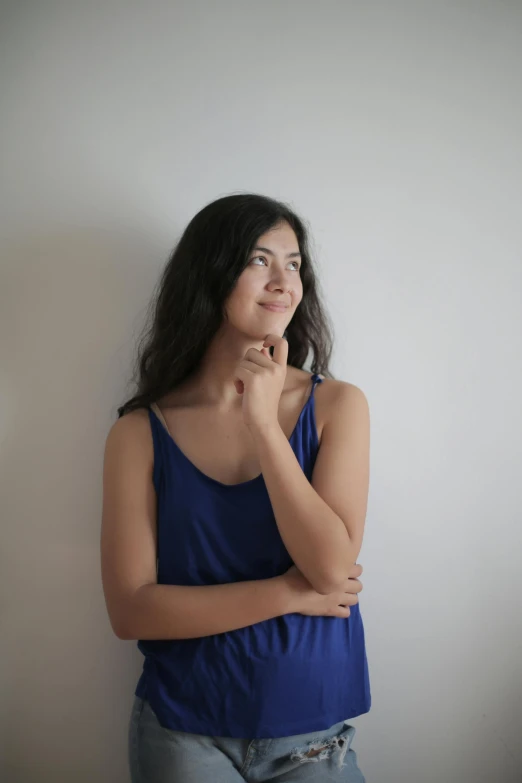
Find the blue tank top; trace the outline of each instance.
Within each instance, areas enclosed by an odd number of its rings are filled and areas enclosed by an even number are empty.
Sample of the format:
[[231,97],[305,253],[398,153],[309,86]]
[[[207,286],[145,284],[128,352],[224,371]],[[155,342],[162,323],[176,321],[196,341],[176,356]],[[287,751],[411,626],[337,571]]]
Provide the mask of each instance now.
[[[323,730],[339,722],[367,712],[371,704],[368,669],[360,604],[354,605],[348,618],[287,614],[231,631],[198,638],[171,640],[138,640],[138,648],[146,659],[134,694],[147,699],[163,727],[184,732],[240,738],[274,738]],[[233,485],[224,484],[200,471],[181,451],[153,409],[148,409],[154,448],[153,481],[157,496],[158,584],[207,585],[269,578],[285,573],[294,563],[280,536],[263,476]],[[289,441],[309,482],[319,447],[315,416],[314,388],[322,379],[314,373],[310,392]]]

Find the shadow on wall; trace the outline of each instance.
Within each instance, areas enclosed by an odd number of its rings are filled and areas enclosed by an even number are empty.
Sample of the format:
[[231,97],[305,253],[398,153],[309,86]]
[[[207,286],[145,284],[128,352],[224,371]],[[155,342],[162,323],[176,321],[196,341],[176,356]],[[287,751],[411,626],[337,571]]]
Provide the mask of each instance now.
[[3,665],[2,700],[5,746],[5,780],[42,783],[73,778],[79,783],[107,780],[127,783],[126,735],[134,689],[143,659],[134,645],[117,640],[109,625],[101,585],[99,543],[101,515],[103,450],[106,436],[126,392],[135,346],[152,290],[170,249],[129,231],[124,237],[95,229],[27,238],[4,244],[0,316],[0,341],[2,357],[0,427],[0,464],[3,532],[0,594],[7,597],[2,614]]

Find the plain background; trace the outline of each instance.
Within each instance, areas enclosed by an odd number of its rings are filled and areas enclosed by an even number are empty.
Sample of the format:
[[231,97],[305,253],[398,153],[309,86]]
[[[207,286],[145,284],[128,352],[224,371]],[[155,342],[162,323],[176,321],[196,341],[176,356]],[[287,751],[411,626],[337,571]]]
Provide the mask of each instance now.
[[360,560],[364,567],[361,609],[365,623],[373,699],[372,712],[356,719],[355,748],[368,783],[516,783],[522,772],[521,484],[522,228],[522,4],[518,2],[346,2],[320,1],[93,2],[19,0],[3,4],[1,24],[2,232],[0,417],[2,531],[1,704],[5,780],[11,783],[127,783],[126,734],[133,692],[143,661],[133,642],[119,641],[110,629],[101,587],[99,553],[102,459],[105,438],[127,393],[131,359],[152,289],[176,239],[190,218],[207,202],[234,191],[254,191],[286,200],[310,223],[323,286],[337,339],[332,371],[366,391],[372,416],[372,472],[365,542]]

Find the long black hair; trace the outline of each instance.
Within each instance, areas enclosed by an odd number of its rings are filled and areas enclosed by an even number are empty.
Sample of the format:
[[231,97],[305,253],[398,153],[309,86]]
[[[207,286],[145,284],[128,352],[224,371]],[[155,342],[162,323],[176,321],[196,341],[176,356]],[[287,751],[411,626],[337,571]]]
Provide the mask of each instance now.
[[135,394],[118,409],[118,418],[134,409],[148,406],[168,393],[195,371],[226,316],[224,305],[246,265],[260,236],[286,221],[296,234],[301,256],[301,274],[303,297],[284,333],[289,345],[287,364],[301,369],[312,352],[311,371],[333,378],[328,366],[332,351],[333,329],[322,303],[319,286],[310,252],[308,232],[303,221],[287,204],[262,195],[247,193],[222,197],[206,205],[192,218],[171,254],[159,280],[148,311],[148,322],[138,343],[134,369]]

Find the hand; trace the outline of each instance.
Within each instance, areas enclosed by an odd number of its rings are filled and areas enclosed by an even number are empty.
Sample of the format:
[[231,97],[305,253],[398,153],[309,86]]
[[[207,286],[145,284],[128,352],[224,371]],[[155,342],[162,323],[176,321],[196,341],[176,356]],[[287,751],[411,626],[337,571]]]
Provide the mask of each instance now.
[[[274,424],[278,426],[278,415],[280,398],[285,382],[287,368],[288,344],[286,338],[273,334],[268,334],[261,350],[252,347],[248,349],[244,357],[238,364],[235,371],[235,383],[238,394],[243,394],[242,409],[244,421],[249,428],[263,431]],[[274,356],[270,356],[269,349],[270,345],[274,346]]]
[[358,578],[362,573],[363,569],[360,564],[354,564],[348,570],[348,575],[346,580],[337,591],[326,595],[319,594],[294,564],[282,577],[286,585],[290,590],[297,613],[312,616],[331,616],[345,618],[350,617],[350,607],[358,603],[358,594],[364,588]]

